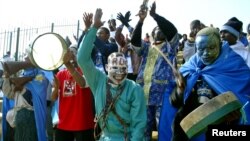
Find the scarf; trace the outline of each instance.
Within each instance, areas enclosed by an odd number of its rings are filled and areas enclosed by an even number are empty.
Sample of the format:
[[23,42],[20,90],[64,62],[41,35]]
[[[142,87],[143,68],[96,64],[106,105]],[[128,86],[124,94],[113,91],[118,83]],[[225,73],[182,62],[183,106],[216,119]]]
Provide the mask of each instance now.
[[187,99],[198,78],[202,77],[208,84],[217,94],[221,94],[227,91],[232,91],[236,96],[242,103],[248,122],[247,124],[250,124],[250,105],[248,101],[250,100],[250,70],[246,64],[242,57],[237,54],[229,47],[228,43],[224,42],[221,48],[221,51],[219,56],[213,64],[203,67],[204,66],[198,54],[193,55],[188,62],[185,63],[180,69],[180,71],[187,80],[187,85],[184,94],[184,104]]

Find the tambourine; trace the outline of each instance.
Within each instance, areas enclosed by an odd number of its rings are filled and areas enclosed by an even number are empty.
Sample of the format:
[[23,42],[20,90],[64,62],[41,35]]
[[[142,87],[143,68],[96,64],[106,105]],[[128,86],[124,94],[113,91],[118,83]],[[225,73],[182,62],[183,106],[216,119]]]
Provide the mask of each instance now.
[[180,124],[182,128],[188,137],[191,138],[198,135],[202,132],[207,130],[208,125],[210,125],[217,124],[223,122],[224,117],[225,117],[232,112],[238,110],[243,106],[241,103],[233,93],[229,91],[219,95],[213,98],[207,102],[203,104],[194,110],[190,113],[182,120]]
[[68,46],[67,43],[62,36],[56,33],[49,32],[40,35],[33,40],[34,41],[30,44],[28,54],[30,60],[32,64],[44,70],[54,70],[60,67],[63,63],[63,57],[64,55],[67,51]]

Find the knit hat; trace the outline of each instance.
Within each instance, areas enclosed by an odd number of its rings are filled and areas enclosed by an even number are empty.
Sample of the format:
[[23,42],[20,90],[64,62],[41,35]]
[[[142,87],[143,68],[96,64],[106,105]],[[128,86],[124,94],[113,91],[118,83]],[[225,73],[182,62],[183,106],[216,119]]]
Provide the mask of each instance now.
[[225,30],[232,34],[238,38],[239,38],[240,32],[241,32],[243,23],[236,18],[237,17],[233,17],[226,22],[228,23],[226,23],[221,27],[221,31]]

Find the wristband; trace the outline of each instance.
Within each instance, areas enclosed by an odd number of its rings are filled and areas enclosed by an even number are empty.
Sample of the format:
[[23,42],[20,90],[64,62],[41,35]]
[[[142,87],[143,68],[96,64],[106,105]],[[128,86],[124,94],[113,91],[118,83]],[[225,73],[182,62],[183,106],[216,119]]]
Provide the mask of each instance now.
[[129,32],[132,33],[134,29],[133,27],[129,26],[127,27]]

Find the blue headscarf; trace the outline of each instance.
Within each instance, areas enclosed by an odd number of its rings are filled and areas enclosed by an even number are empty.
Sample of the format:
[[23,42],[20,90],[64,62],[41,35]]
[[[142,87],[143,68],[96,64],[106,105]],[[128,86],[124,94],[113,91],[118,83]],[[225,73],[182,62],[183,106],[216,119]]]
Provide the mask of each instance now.
[[202,66],[203,64],[198,54],[196,54],[190,58],[190,60],[183,65],[180,69],[180,71],[187,81],[187,85],[184,94],[184,102],[186,101],[191,92],[191,91],[199,77],[202,77],[208,84],[217,94],[221,94],[228,91],[232,91],[236,96],[240,100],[244,106],[244,110],[246,115],[247,121],[245,124],[250,124],[250,104],[246,105],[250,100],[250,70],[244,60],[230,48],[227,42],[224,42],[221,48],[221,51],[219,56],[214,63],[203,68]]

